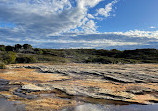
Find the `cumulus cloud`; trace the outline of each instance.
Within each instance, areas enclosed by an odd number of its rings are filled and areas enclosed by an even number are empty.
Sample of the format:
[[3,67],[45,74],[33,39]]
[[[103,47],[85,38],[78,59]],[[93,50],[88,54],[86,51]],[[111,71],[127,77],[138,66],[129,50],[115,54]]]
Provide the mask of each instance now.
[[96,32],[96,27],[98,26],[96,26],[94,21],[92,20],[89,21],[83,25],[83,29],[85,32],[86,33],[91,33]]
[[[1,16],[0,20],[3,21],[3,20],[11,22],[17,25],[17,27],[23,27],[26,33],[26,35],[35,36],[45,36],[51,33],[55,33],[53,34],[66,32],[72,29],[78,28],[80,26],[81,30],[83,25],[85,30],[85,17],[86,19],[88,9],[93,7],[97,5],[101,0],[77,0],[76,2],[77,6],[73,7],[70,1],[71,0],[25,0],[21,1],[17,0],[4,0],[0,2],[0,16]],[[90,20],[93,16],[89,14],[86,22],[89,23],[95,23]],[[90,29],[92,27],[89,27],[90,30],[94,30],[93,27]],[[19,32],[20,34],[20,30],[19,28]]]
[[97,12],[96,17],[97,15],[101,15],[105,17],[111,16],[110,15],[111,10],[112,12],[112,6],[117,3],[117,0],[115,0],[110,3],[106,5],[105,4],[105,8],[101,8],[97,10]]
[[[19,36],[25,35],[25,37],[36,37],[38,38],[43,37],[47,37],[51,35],[60,35],[63,33],[72,31],[72,30],[76,32],[77,31],[81,33],[85,32],[88,33],[96,33],[97,27],[95,20],[96,19],[100,19],[87,11],[89,10],[89,9],[94,7],[98,4],[104,0],[76,0],[72,2],[71,0],[1,0],[0,3],[0,21],[6,21],[15,24],[16,28],[12,29],[7,29],[8,33],[14,33],[10,35],[11,36],[15,35],[19,33]],[[75,1],[76,5],[73,5]],[[7,33],[6,35],[9,36]],[[112,4],[114,3],[113,1]]]

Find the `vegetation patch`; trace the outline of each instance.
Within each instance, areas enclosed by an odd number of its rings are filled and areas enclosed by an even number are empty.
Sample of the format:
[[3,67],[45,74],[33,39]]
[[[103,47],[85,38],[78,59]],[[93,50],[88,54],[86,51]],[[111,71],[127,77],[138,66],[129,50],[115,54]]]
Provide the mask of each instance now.
[[16,63],[36,63],[37,61],[37,59],[35,57],[31,56],[23,56],[21,57],[17,57],[16,59]]
[[114,49],[110,50],[98,49],[100,50],[94,49],[46,49],[34,48],[29,44],[19,45],[21,44],[17,44],[14,46],[10,46],[0,45],[0,62],[5,63],[3,64],[22,63],[92,63],[111,64],[124,64],[129,63],[127,64],[144,63],[158,63],[158,50],[156,49],[142,49],[130,50],[126,50],[122,51]]
[[0,69],[5,69],[6,67],[4,63],[0,63]]

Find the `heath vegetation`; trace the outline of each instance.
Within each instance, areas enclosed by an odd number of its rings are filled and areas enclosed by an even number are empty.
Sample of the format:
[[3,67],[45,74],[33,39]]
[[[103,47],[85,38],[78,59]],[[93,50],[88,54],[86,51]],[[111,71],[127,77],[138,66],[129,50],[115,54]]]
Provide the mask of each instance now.
[[17,44],[13,46],[10,46],[0,45],[0,57],[1,67],[4,68],[3,66],[4,64],[23,63],[69,63],[92,63],[111,64],[115,64],[134,63],[158,63],[158,50],[156,49],[144,49],[126,50],[122,51],[115,49],[110,50],[98,49],[100,50],[94,49],[46,49],[34,48],[29,44],[20,45],[22,44]]

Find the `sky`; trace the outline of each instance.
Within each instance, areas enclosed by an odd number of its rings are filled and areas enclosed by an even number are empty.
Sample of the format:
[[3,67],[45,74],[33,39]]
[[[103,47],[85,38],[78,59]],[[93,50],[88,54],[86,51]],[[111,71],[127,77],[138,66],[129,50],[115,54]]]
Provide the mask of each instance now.
[[8,45],[21,44],[30,44],[34,47],[41,48],[54,48],[52,49],[71,48],[75,49],[78,48],[86,48],[101,49],[112,49],[125,50],[129,49],[152,48],[158,48],[158,6],[158,0],[0,0],[0,44]]

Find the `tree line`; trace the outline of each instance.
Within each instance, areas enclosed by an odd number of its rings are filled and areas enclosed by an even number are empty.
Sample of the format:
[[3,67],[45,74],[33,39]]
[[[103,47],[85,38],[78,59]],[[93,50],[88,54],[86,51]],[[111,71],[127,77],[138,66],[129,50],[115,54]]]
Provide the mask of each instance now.
[[9,46],[11,45],[6,46],[4,45],[0,45],[0,51],[18,51],[22,49],[28,50],[33,48],[32,47],[30,44],[22,44],[24,45],[18,44],[13,45],[15,46]]

